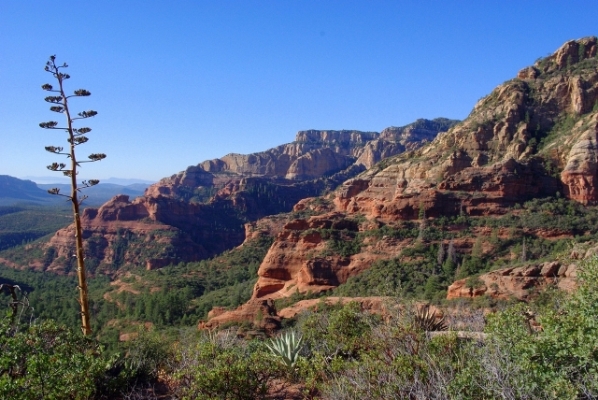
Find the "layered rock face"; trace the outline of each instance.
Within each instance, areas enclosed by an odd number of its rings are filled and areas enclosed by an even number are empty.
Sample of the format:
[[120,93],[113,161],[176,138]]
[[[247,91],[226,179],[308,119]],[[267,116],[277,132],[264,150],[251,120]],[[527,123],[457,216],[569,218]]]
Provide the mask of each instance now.
[[501,85],[477,104],[467,119],[439,136],[430,144],[413,151],[394,157],[346,182],[338,192],[336,202],[338,210],[349,213],[363,213],[377,218],[390,219],[414,218],[422,204],[427,216],[452,215],[465,210],[473,214],[491,214],[531,198],[553,194],[559,191],[569,198],[588,204],[596,201],[596,173],[598,116],[594,106],[598,103],[598,61],[596,57],[596,37],[567,42],[554,54],[521,71],[517,78]]
[[568,197],[584,204],[595,204],[598,200],[598,193],[596,189],[598,185],[598,165],[597,161],[598,137],[598,114],[594,113],[591,117],[582,120],[575,127],[577,130],[582,132],[578,140],[573,144],[569,153],[565,167],[561,175],[561,179],[564,185],[564,191]]
[[[292,210],[292,206],[304,198],[316,195],[325,190],[329,190],[383,158],[421,145],[432,139],[442,130],[446,130],[456,122],[446,119],[438,119],[433,121],[421,120],[404,127],[387,129],[383,133],[350,131],[300,131],[295,142],[277,147],[264,152],[246,155],[230,154],[222,158],[203,162],[150,186],[143,196],[132,201],[126,196],[117,196],[98,209],[86,209],[82,220],[89,268],[92,273],[114,274],[121,265],[139,265],[152,269],[183,261],[193,261],[213,256],[242,243],[245,236],[244,224],[268,216]],[[39,267],[60,273],[72,272],[71,254],[74,248],[74,226],[59,231],[45,247],[46,257]]]
[[557,261],[534,264],[513,268],[506,268],[497,270],[481,275],[473,282],[466,279],[462,279],[455,282],[448,288],[447,299],[466,298],[473,298],[485,295],[493,298],[526,300],[540,289],[552,286],[570,292],[576,288],[577,266],[573,264],[565,265]]
[[397,256],[404,248],[414,245],[416,238],[399,239],[390,237],[367,236],[359,241],[359,249],[345,253],[334,248],[334,243],[351,243],[360,232],[379,228],[379,224],[375,221],[358,222],[347,217],[345,213],[329,210],[332,206],[330,200],[324,201],[320,198],[304,200],[295,206],[295,211],[320,210],[321,214],[303,219],[297,219],[286,223],[276,234],[275,240],[263,260],[258,270],[258,279],[254,287],[251,301],[286,298],[296,294],[316,293],[330,290],[346,282],[350,277],[358,275],[370,268],[377,260],[387,260]]
[[[357,254],[347,257],[326,253],[326,244],[318,230],[347,219],[364,217],[374,226],[408,219],[431,218],[463,214],[473,216],[504,214],[514,206],[534,198],[552,196],[559,192],[569,198],[587,204],[596,201],[598,118],[598,66],[596,37],[566,43],[552,55],[519,72],[518,77],[499,86],[489,95],[477,103],[469,117],[423,147],[391,157],[344,183],[334,194],[334,209],[322,211],[321,215],[287,224],[279,234],[259,269],[253,299],[288,297],[296,291],[302,293],[326,290],[345,282],[348,277],[369,268],[375,259],[390,258],[412,243],[395,243],[382,251],[373,245],[363,246]],[[525,276],[524,285],[541,286],[550,279],[540,267],[538,274]],[[493,282],[500,287],[511,273],[518,274],[518,270],[504,275],[494,274],[486,292],[493,294]],[[380,137],[391,136],[396,140],[400,133],[389,128]],[[463,285],[453,288],[451,293],[463,293]],[[375,140],[366,146],[376,147]],[[385,247],[382,241],[374,245]]]
[[[82,215],[83,234],[88,270],[92,273],[114,274],[120,266],[128,264],[143,266],[148,269],[154,269],[184,261],[193,261],[213,256],[226,250],[229,243],[240,244],[244,238],[240,221],[230,217],[218,207],[222,204],[190,204],[166,197],[140,197],[131,202],[126,194],[115,197],[98,209],[87,208]],[[74,226],[72,225],[58,231],[45,246],[47,250],[52,249],[52,261],[44,266],[47,270],[62,274],[71,272],[72,266],[69,261],[74,253]],[[232,228],[210,231],[211,226],[227,227]]]
[[349,276],[357,274],[369,266],[368,261],[364,262],[364,257],[357,258],[343,257],[333,254],[324,256],[327,246],[327,240],[323,238],[321,229],[333,229],[348,225],[339,215],[334,213],[310,218],[306,220],[296,220],[285,225],[265,257],[258,271],[258,281],[254,287],[253,298],[275,298],[287,297],[296,292],[304,293],[310,290],[314,292],[329,290],[346,281]]
[[354,165],[359,165],[369,168],[384,158],[418,147],[434,139],[439,132],[446,131],[458,121],[441,118],[433,120],[420,119],[413,123],[402,127],[393,127],[385,129],[382,133],[374,132],[311,130],[298,132],[294,142],[276,147],[263,152],[245,155],[239,154],[230,154],[218,159],[205,161],[182,172],[162,180],[148,189],[146,195],[158,194],[183,197],[186,188],[212,187],[221,188],[232,182],[237,183],[245,178],[258,177],[288,184],[317,179],[346,169]]

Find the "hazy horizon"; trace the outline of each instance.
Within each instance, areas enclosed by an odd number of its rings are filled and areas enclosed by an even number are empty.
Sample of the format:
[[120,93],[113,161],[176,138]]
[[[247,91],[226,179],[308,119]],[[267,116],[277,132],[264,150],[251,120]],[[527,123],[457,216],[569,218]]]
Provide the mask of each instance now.
[[[69,178],[57,176],[56,177],[48,176],[13,176],[19,179],[32,181],[37,184],[69,184],[70,182]],[[108,183],[122,185],[124,186],[137,183],[144,184],[151,184],[157,182],[157,181],[146,180],[142,179],[130,178],[124,178],[111,177],[107,178],[98,178],[100,181],[100,183]]]

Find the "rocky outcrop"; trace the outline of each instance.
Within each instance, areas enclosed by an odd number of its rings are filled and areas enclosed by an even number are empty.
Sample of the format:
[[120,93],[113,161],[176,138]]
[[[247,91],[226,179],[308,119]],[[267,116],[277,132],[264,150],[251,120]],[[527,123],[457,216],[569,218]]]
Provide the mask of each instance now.
[[[595,37],[568,43],[554,54],[521,71],[516,79],[504,83],[476,104],[470,116],[422,147],[393,156],[344,183],[334,194],[334,210],[327,209],[318,215],[288,223],[280,232],[261,265],[252,298],[258,299],[287,297],[296,292],[302,293],[327,290],[345,282],[347,278],[368,268],[374,260],[399,252],[401,248],[414,243],[393,243],[395,252],[378,250],[386,245],[382,242],[362,246],[358,253],[345,257],[327,251],[329,242],[322,234],[336,223],[365,216],[369,223],[382,224],[395,223],[402,220],[462,215],[476,216],[505,214],[514,206],[534,198],[552,196],[559,192],[572,199],[586,203],[594,201],[596,168],[596,132],[598,113],[592,110],[592,105],[598,103],[598,63]],[[476,290],[498,296],[509,291],[522,298],[528,295],[522,291],[547,284],[556,278],[561,278],[561,285],[568,286],[569,275],[561,275],[547,267],[531,266],[526,270],[514,269],[489,274],[487,285]],[[452,285],[449,296],[470,295],[470,288],[465,281]],[[363,157],[387,148],[374,140],[365,146]],[[392,137],[397,147],[399,131],[389,129],[379,137]],[[553,235],[555,232],[537,232],[537,236]],[[473,243],[461,243],[469,251]]]
[[552,195],[558,191],[570,198],[587,204],[596,201],[596,173],[598,112],[592,111],[594,104],[598,104],[598,62],[595,37],[566,43],[553,55],[539,61],[533,66],[519,72],[518,78],[500,85],[489,95],[478,102],[467,119],[438,136],[433,142],[418,149],[400,154],[344,183],[337,192],[336,203],[338,210],[349,213],[361,213],[384,220],[415,218],[423,206],[426,216],[452,215],[465,211],[473,215],[500,213],[514,204],[523,202],[534,197]]
[[447,299],[466,298],[473,298],[485,295],[493,298],[525,300],[537,293],[541,289],[551,286],[570,292],[577,287],[577,264],[563,264],[557,261],[531,264],[519,267],[504,268],[483,274],[477,278],[462,279],[455,282],[448,287]]
[[[218,254],[227,249],[230,244],[239,245],[244,239],[241,222],[218,208],[219,205],[191,204],[167,197],[141,197],[131,201],[125,194],[115,197],[98,209],[89,208],[84,210],[82,217],[83,237],[89,273],[114,274],[120,266],[128,264],[142,266],[149,270],[184,261],[198,260]],[[43,267],[47,270],[62,274],[74,272],[71,256],[74,252],[74,226],[72,225],[58,231],[44,247],[52,255]],[[223,230],[209,231],[216,224],[238,224],[238,230]]]
[[[383,133],[350,131],[302,131],[297,134],[296,141],[263,152],[246,155],[230,154],[222,158],[203,162],[150,186],[143,196],[132,201],[126,195],[116,196],[98,209],[88,207],[82,216],[85,244],[90,272],[112,274],[122,265],[135,265],[155,269],[185,261],[193,261],[213,256],[242,243],[246,234],[277,233],[281,227],[275,218],[258,226],[251,222],[267,216],[290,211],[297,202],[335,187],[343,181],[363,171],[364,167],[383,158],[420,145],[434,137],[440,130],[449,128],[455,121],[439,119],[433,121],[421,120],[405,127],[387,129]],[[42,268],[59,273],[73,273],[72,257],[74,246],[73,226],[60,230],[44,248],[46,254]],[[372,139],[378,143],[368,149],[369,155],[356,162]],[[385,147],[383,143],[396,143],[396,147]]]
[[573,145],[567,158],[567,163],[561,175],[561,179],[564,185],[566,195],[570,198],[585,204],[595,204],[598,200],[598,190],[597,192],[598,181],[598,114],[594,114],[589,120],[589,124],[578,127],[584,130],[583,134],[579,138]]
[[574,65],[584,60],[596,57],[597,53],[597,37],[588,37],[577,40],[571,40],[562,45],[554,54],[536,63],[536,65],[541,66],[545,73],[549,73],[557,71],[561,71]]
[[240,324],[248,323],[257,328],[270,332],[280,329],[281,325],[281,318],[277,313],[273,300],[252,300],[232,311],[228,311],[223,308],[219,307],[214,308],[208,315],[208,321],[200,321],[198,328],[212,330],[224,325],[235,324]]
[[414,149],[434,139],[438,133],[448,129],[458,121],[441,118],[433,120],[420,119],[413,123],[402,127],[393,127],[385,129],[382,133],[374,132],[319,130],[298,131],[294,142],[276,147],[263,152],[245,155],[241,154],[230,154],[218,159],[208,160],[161,181],[146,190],[146,196],[164,195],[184,198],[189,192],[201,187],[214,187],[219,190],[232,183],[238,183],[245,178],[258,177],[288,184],[316,179],[347,169],[354,165],[359,165],[368,168],[385,158],[405,151]]
[[327,239],[323,237],[322,229],[330,229],[342,223],[342,218],[338,212],[310,218],[306,220],[301,219],[290,222],[285,225],[266,255],[258,271],[258,281],[255,285],[252,298],[278,298],[290,296],[296,292],[300,293],[325,291],[336,287],[350,276],[358,273],[369,266],[372,260],[361,257],[357,258],[343,257],[334,254],[326,255]]
[[229,311],[220,307],[214,308],[208,315],[208,321],[201,321],[198,325],[198,329],[216,329],[225,325],[251,323],[255,328],[263,329],[269,332],[279,329],[282,320],[296,317],[299,314],[308,310],[312,310],[317,311],[318,307],[323,304],[330,306],[355,302],[359,303],[363,311],[383,315],[387,315],[387,305],[393,301],[389,298],[381,297],[357,297],[349,298],[327,297],[323,299],[306,300],[296,303],[292,306],[277,311],[272,300],[254,299],[239,307],[235,310]]

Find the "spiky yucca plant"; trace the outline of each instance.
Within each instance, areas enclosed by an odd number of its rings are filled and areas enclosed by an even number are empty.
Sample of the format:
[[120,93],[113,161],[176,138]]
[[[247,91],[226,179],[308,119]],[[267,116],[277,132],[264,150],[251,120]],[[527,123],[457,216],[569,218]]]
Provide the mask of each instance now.
[[302,348],[302,337],[300,337],[294,332],[288,332],[274,339],[270,339],[270,344],[265,343],[273,356],[280,357],[283,363],[288,367],[294,367],[299,357],[299,354]]
[[446,331],[448,328],[444,316],[438,319],[435,312],[430,312],[429,306],[422,307],[416,312],[414,320],[415,324],[421,329],[427,332],[432,331]]

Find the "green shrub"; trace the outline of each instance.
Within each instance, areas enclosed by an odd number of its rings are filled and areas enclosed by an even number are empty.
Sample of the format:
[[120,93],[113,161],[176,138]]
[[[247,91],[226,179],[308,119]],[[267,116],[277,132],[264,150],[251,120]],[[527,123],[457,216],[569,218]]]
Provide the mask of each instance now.
[[499,398],[586,399],[598,397],[598,348],[598,308],[598,259],[585,262],[579,276],[580,288],[566,300],[548,302],[544,299],[543,306],[537,310],[541,330],[534,330],[529,320],[534,316],[527,304],[519,304],[488,317],[487,331],[489,335],[483,347],[472,347],[470,361],[459,372],[451,385],[453,396],[465,398]]
[[361,348],[368,345],[368,336],[371,332],[371,326],[378,318],[368,313],[362,312],[360,304],[356,302],[349,302],[330,311],[310,314],[299,321],[299,326],[305,341],[312,352],[320,352],[331,357],[355,357]]
[[97,343],[51,321],[45,321],[26,330],[14,333],[3,320],[0,324],[0,398],[17,400],[44,399],[89,399],[96,393],[96,384],[104,375],[106,362]]
[[336,230],[330,230],[330,234],[331,238],[328,242],[328,250],[330,253],[344,257],[349,257],[360,252],[362,243],[361,237],[356,232],[345,230],[340,231]]
[[124,374],[128,380],[148,381],[155,380],[158,376],[158,372],[166,367],[167,361],[172,356],[169,341],[158,333],[153,331],[148,331],[145,329],[138,330],[138,337],[126,343],[124,347],[125,351],[125,356],[121,358],[124,369]]
[[200,339],[192,348],[182,348],[178,355],[179,369],[175,374],[180,398],[187,400],[196,399],[219,399],[244,400],[265,399],[268,389],[274,378],[280,376],[281,372],[277,363],[272,363],[268,353],[262,344],[254,342],[246,343],[235,342],[233,345],[219,342],[216,337]]

